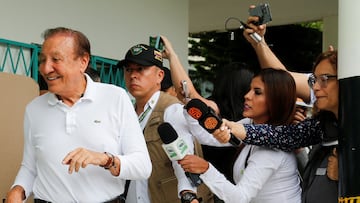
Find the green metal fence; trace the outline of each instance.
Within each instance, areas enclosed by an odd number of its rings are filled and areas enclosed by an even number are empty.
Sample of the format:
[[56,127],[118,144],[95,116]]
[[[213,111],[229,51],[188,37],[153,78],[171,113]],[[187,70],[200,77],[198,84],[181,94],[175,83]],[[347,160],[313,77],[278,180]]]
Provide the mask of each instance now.
[[31,44],[27,44],[19,42],[3,39],[0,38],[0,72],[5,72],[24,75],[31,77],[36,81],[38,81],[38,57],[39,49],[37,45]]
[[101,82],[112,84],[125,88],[124,76],[123,69],[121,68],[117,68],[116,65],[118,62],[117,60],[109,59],[102,57],[93,55],[91,58],[91,66],[99,72],[101,80]]
[[[6,72],[16,74],[24,75],[32,78],[38,82],[38,55],[41,49],[38,44],[29,44],[8,40],[0,38],[0,72]],[[119,62],[116,60],[98,56],[91,55],[91,66],[99,72],[101,80],[101,82],[117,85],[125,88],[125,83],[123,77],[123,68],[117,68],[116,65]]]

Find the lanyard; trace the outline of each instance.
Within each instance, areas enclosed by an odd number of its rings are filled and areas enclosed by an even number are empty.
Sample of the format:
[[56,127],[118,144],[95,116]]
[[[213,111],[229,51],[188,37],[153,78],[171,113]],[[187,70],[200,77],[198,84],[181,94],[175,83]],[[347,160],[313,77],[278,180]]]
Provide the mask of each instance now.
[[151,109],[150,104],[146,109],[139,117],[139,123],[141,123],[144,119],[148,113]]

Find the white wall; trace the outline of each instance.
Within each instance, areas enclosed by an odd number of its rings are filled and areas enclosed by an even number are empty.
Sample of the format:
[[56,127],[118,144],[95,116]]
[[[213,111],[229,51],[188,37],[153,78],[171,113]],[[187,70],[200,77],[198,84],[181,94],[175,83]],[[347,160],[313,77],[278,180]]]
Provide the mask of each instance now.
[[89,39],[92,45],[92,54],[118,60],[122,59],[129,48],[138,43],[148,43],[150,35],[155,35],[159,34],[167,36],[172,43],[181,60],[185,67],[187,67],[187,56],[188,52],[187,48],[188,26],[188,8],[189,0],[29,0],[0,0],[1,9],[0,16],[0,38],[2,38],[27,43],[42,43],[41,35],[45,29],[60,26],[69,27],[83,32]]

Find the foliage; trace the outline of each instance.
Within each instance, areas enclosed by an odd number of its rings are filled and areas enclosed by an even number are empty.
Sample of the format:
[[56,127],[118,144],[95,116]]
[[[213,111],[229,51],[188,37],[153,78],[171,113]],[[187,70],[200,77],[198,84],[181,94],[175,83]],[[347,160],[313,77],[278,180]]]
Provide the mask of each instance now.
[[323,31],[323,22],[321,21],[315,21],[313,22],[309,22],[301,23],[300,25],[307,28],[311,28],[316,29],[320,31]]

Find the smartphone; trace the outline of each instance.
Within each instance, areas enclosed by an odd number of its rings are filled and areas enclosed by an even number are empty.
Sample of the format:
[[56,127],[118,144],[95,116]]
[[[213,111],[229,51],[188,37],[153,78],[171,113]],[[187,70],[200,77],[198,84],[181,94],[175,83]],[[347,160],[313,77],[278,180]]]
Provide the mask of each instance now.
[[182,84],[182,88],[184,93],[184,97],[186,98],[190,98],[189,93],[188,85],[187,84],[186,80],[182,80],[181,82]]
[[249,15],[252,16],[257,16],[259,17],[259,21],[253,24],[260,25],[265,24],[271,21],[272,21],[272,17],[270,9],[270,5],[267,3],[263,3],[261,4],[260,4],[254,8],[249,9]]
[[149,46],[153,47],[159,50],[160,51],[164,51],[164,46],[160,36],[155,36],[157,37],[150,36],[149,39]]
[[308,118],[310,118],[312,115],[312,111],[313,105],[307,104],[302,101],[296,101],[296,108],[302,108],[304,111],[304,116]]

